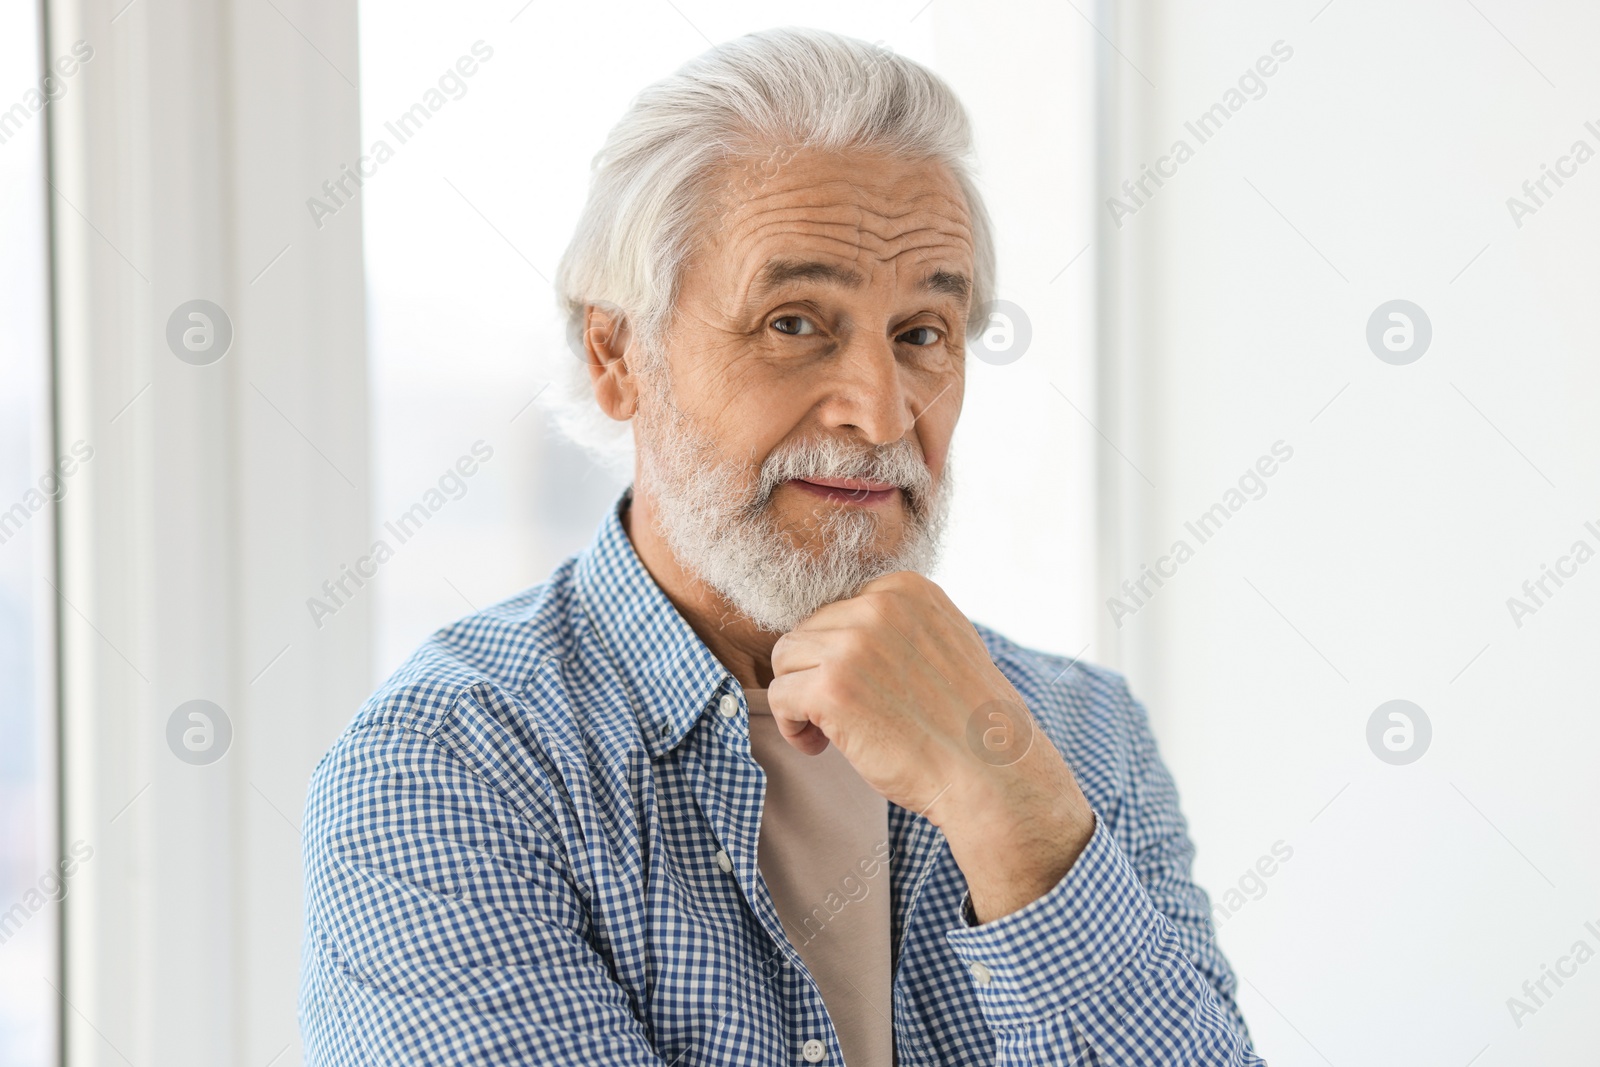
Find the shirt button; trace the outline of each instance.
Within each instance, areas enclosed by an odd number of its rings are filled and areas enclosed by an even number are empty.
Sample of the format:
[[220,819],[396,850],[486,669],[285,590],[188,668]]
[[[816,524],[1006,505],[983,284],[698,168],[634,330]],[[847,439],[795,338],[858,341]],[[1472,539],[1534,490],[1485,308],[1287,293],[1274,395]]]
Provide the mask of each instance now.
[[719,710],[721,715],[727,718],[731,718],[736,716],[738,712],[738,701],[732,694],[725,694],[721,696],[719,703]]
[[818,1063],[824,1058],[826,1050],[824,1045],[820,1040],[812,1039],[805,1042],[802,1049],[802,1054],[805,1060],[810,1063]]
[[733,864],[730,857],[725,850],[719,850],[715,856],[715,861],[720,870],[725,874],[733,872]]
[[970,967],[970,971],[980,986],[988,986],[992,980],[992,973],[986,965],[980,962],[974,962]]

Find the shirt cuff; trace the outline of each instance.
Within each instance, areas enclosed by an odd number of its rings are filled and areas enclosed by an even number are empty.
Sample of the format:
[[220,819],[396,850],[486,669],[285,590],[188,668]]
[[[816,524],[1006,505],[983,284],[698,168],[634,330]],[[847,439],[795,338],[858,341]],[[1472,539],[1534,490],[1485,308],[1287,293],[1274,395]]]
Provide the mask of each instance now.
[[985,1016],[992,1026],[1025,1025],[1060,1012],[1131,971],[1140,971],[1158,949],[1162,920],[1127,859],[1112,837],[1099,813],[1091,839],[1066,875],[1048,893],[1017,911],[980,925],[971,925],[969,894],[963,894],[957,928],[946,932],[947,944],[967,966]]

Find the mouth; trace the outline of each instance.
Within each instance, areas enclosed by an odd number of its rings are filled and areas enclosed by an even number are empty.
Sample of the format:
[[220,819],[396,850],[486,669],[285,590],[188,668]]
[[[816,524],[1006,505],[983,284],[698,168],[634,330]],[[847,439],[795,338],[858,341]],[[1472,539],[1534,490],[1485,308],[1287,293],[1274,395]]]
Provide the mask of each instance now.
[[896,498],[900,490],[895,484],[868,479],[850,478],[834,478],[800,479],[796,478],[787,483],[803,491],[840,504],[852,504],[871,507],[886,505]]

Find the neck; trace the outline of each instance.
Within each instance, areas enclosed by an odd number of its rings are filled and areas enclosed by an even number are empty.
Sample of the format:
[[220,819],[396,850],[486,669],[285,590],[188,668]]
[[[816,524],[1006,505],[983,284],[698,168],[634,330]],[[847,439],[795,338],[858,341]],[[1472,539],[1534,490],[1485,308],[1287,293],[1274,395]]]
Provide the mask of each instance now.
[[760,630],[719,593],[681,565],[657,529],[654,497],[636,480],[631,503],[621,516],[622,525],[645,569],[708,648],[745,688],[767,688],[772,681],[771,652],[779,635]]

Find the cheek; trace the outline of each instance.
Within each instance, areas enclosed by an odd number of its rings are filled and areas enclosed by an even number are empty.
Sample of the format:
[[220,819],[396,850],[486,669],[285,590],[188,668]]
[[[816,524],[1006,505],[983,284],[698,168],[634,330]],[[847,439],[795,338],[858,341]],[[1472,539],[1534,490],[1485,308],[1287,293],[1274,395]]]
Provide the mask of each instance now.
[[796,422],[808,404],[805,395],[814,379],[804,373],[786,373],[784,366],[763,358],[747,338],[706,330],[703,337],[691,338],[683,357],[672,360],[672,373],[676,396],[681,404],[692,405],[706,417],[736,425],[756,425],[764,431],[777,429],[768,425],[773,420]]
[[925,461],[936,476],[942,478],[949,453],[953,435],[960,413],[962,383],[958,381],[916,422],[916,431]]
[[776,449],[797,436],[808,408],[783,391],[765,391],[751,388],[744,391],[729,407],[726,422],[726,440],[728,444],[728,455],[748,461],[757,470]]
[[758,466],[775,448],[797,436],[821,394],[814,376],[803,374],[783,374],[754,360],[746,360],[743,365],[724,374],[717,386],[718,394],[715,404],[714,430],[727,447],[727,454],[749,460]]

